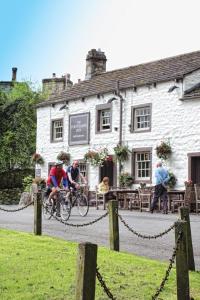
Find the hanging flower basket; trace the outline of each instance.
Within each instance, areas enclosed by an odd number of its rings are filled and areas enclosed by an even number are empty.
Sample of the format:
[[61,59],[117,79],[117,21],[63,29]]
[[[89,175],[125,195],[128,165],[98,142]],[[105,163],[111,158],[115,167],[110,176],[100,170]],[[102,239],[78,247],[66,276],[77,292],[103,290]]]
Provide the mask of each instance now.
[[63,161],[63,163],[67,164],[70,160],[70,154],[63,151],[62,151],[57,155],[57,159],[61,161]]
[[33,154],[31,159],[32,163],[43,165],[44,163],[44,159],[43,158],[40,154],[36,153]]
[[90,165],[97,166],[102,166],[104,162],[108,160],[109,155],[108,154],[108,149],[106,148],[104,148],[97,151],[98,150],[88,150],[88,151],[84,156],[84,160],[89,162],[90,163],[92,164]]
[[114,151],[117,159],[122,162],[128,160],[129,152],[131,152],[128,147],[128,146],[119,145],[119,143],[115,148],[114,146]]
[[170,156],[172,152],[170,144],[163,141],[162,141],[160,145],[156,147],[156,153],[159,158],[162,159],[166,160]]

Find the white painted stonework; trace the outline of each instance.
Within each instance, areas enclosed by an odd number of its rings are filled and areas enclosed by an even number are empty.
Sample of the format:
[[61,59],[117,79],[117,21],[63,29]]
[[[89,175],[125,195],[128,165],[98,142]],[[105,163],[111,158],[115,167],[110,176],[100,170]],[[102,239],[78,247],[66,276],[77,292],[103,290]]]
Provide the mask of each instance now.
[[[169,94],[168,89],[174,85],[174,81],[159,83],[155,86],[145,87],[147,86],[138,87],[136,92],[131,88],[121,92],[125,100],[123,103],[123,126],[122,139],[124,144],[128,145],[130,150],[137,148],[152,147],[152,179],[157,159],[155,148],[162,140],[166,141],[169,139],[172,150],[172,154],[167,163],[167,167],[175,174],[178,180],[176,188],[180,188],[184,186],[184,181],[188,179],[188,153],[200,152],[200,99],[184,101],[179,100],[183,94],[183,90],[188,88],[200,81],[200,71],[196,71],[185,78],[183,81],[175,84],[179,87]],[[99,104],[105,104],[114,94],[106,94],[99,99],[95,96],[86,98],[84,102],[80,100],[73,101],[69,101],[68,109],[59,110],[65,101],[52,107],[53,106],[38,107],[37,112],[37,152],[41,154],[45,160],[45,164],[41,169],[41,176],[46,178],[48,171],[48,163],[55,161],[58,153],[62,150],[70,153],[72,159],[82,159],[89,148],[94,149],[98,149],[101,147],[107,147],[110,154],[114,154],[113,148],[117,145],[119,137],[119,109],[120,101],[112,101],[112,132],[96,134],[95,131],[96,113],[95,106]],[[89,145],[84,145],[68,146],[68,133],[69,115],[80,113],[90,112],[90,141]],[[131,107],[150,103],[152,106],[151,131],[139,133],[131,133],[129,126],[131,122]],[[51,121],[59,118],[64,118],[64,137],[63,142],[56,142],[52,143],[50,140]],[[97,167],[89,166],[89,176],[88,180],[91,190],[99,183],[99,172]],[[131,172],[131,156],[124,166],[124,171]],[[118,131],[113,129],[117,127]]]

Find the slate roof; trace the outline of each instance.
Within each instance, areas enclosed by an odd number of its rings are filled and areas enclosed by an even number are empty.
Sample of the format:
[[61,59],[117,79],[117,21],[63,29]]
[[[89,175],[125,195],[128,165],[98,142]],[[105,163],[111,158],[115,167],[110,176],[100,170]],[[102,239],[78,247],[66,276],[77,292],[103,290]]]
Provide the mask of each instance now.
[[37,106],[45,106],[52,103],[67,101],[78,99],[94,95],[103,94],[108,92],[112,92],[116,91],[117,81],[119,81],[119,88],[123,89],[131,87],[136,87],[160,82],[177,79],[181,79],[184,75],[194,71],[200,68],[200,51],[198,51],[189,53],[171,57],[151,62],[128,67],[111,71],[106,72],[98,75],[88,80],[85,80],[75,84],[68,90],[63,91],[58,95],[54,95],[50,98],[44,102],[41,103]]

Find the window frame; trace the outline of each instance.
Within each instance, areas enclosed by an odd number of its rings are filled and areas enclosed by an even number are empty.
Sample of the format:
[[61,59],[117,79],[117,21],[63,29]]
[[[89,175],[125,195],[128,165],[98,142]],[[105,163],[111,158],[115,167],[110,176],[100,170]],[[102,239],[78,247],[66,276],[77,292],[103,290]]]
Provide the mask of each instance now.
[[[101,104],[96,106],[96,134],[100,134],[105,133],[112,132],[112,105],[111,103],[107,103],[105,104]],[[100,118],[102,110],[103,111],[107,111],[105,110],[110,110],[110,128],[105,130],[102,130],[101,125]]]
[[[51,120],[51,143],[63,142],[64,130],[64,123],[63,118],[57,118],[59,119],[55,119]],[[62,121],[62,138],[58,139],[55,139],[54,134],[54,126],[55,122],[56,122],[58,121]]]
[[[150,103],[145,103],[145,104],[134,106],[131,107],[131,132],[136,133],[146,132],[150,132],[151,131],[152,117],[152,104]],[[149,123],[149,127],[147,128],[140,129],[136,128],[136,110],[141,109],[143,108],[149,108],[150,110],[150,116]]]
[[[132,149],[132,175],[134,179],[134,183],[136,184],[141,183],[147,183],[151,184],[152,182],[152,148],[150,147],[146,147],[148,148],[136,148]],[[149,179],[138,179],[136,175],[137,168],[136,167],[136,155],[139,153],[146,153],[144,152],[148,152],[150,156],[150,174]]]
[[[88,173],[89,175],[88,169],[89,167],[88,163],[83,160],[85,159],[81,159],[77,160],[79,161],[79,169],[81,174],[88,180]],[[85,174],[85,177],[81,171],[80,165],[82,164],[83,166],[85,164],[86,167],[85,172],[86,176]]]

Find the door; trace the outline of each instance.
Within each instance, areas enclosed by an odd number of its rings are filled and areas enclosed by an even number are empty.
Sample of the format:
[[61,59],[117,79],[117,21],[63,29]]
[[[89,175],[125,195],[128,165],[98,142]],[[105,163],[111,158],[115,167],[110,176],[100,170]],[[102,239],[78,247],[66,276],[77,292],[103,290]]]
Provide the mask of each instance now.
[[109,185],[112,186],[114,185],[116,181],[115,180],[114,172],[115,168],[115,165],[112,160],[108,160],[103,163],[103,166],[100,167],[100,177],[99,175],[100,182],[102,181],[103,177],[108,177],[109,179]]
[[191,157],[191,180],[192,180],[194,184],[199,183],[200,183],[200,156],[193,156],[195,157]]

